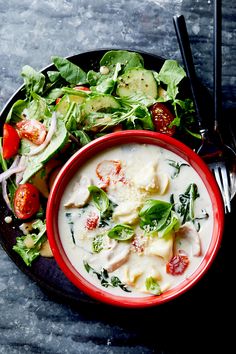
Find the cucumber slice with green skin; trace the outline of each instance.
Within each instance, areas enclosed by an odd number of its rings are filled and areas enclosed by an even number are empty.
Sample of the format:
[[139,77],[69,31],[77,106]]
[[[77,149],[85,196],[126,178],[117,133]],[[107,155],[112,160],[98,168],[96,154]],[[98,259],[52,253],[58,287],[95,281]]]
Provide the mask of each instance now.
[[157,84],[152,72],[148,70],[141,68],[132,68],[127,70],[126,70],[124,74],[119,77],[118,76],[116,94],[121,97],[133,96],[137,94],[142,94],[143,96],[150,97],[156,99],[158,95],[158,89]]
[[61,98],[60,102],[56,105],[55,110],[58,114],[60,116],[65,116],[68,111],[69,108],[71,103],[74,102],[77,104],[81,104],[86,101],[86,96],[76,95],[72,95],[66,94]]
[[100,111],[101,112],[105,112],[107,111],[121,108],[121,107],[119,103],[113,96],[105,94],[101,95],[99,95],[92,97],[88,98],[84,104],[82,106],[82,116],[85,116],[91,113]]

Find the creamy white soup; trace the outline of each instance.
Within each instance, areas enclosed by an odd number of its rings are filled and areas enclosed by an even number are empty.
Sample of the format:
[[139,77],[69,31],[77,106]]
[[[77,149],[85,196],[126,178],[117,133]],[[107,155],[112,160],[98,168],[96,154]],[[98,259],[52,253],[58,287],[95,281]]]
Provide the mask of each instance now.
[[200,264],[211,240],[213,225],[211,201],[205,186],[196,171],[177,155],[158,146],[132,143],[119,146],[106,150],[90,159],[81,167],[67,186],[61,200],[58,219],[60,237],[65,251],[70,261],[83,277],[96,286],[116,295],[137,297],[150,295],[157,296],[177,285],[192,274]]

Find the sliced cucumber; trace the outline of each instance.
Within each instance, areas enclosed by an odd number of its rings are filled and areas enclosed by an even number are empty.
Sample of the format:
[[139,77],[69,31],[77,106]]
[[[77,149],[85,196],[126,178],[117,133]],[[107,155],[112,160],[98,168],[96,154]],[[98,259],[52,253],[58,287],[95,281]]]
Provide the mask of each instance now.
[[77,104],[81,104],[86,101],[86,96],[78,95],[65,94],[61,99],[59,103],[56,105],[55,110],[59,115],[60,116],[65,116],[67,113],[69,109],[71,103],[74,102]]
[[122,97],[133,96],[137,94],[141,94],[146,97],[157,98],[158,93],[157,84],[155,79],[151,71],[141,68],[132,68],[127,70],[126,70],[124,74],[119,77],[118,78],[117,88],[116,92],[118,96]]
[[110,110],[118,109],[121,107],[117,100],[112,96],[111,95],[103,94],[104,95],[99,95],[92,97],[88,98],[84,104],[82,106],[82,115],[85,116],[93,112],[98,112],[98,111],[102,112],[106,112]]

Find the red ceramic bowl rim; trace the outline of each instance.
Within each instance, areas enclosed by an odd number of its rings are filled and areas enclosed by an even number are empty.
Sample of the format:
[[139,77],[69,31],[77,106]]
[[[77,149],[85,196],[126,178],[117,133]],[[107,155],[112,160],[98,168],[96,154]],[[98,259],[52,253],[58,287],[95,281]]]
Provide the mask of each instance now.
[[[196,153],[184,144],[177,140],[166,135],[154,132],[139,130],[133,131],[125,131],[108,134],[91,142],[82,148],[71,157],[63,167],[56,179],[50,194],[47,205],[46,217],[47,231],[49,242],[55,259],[59,266],[70,281],[82,291],[93,298],[111,305],[134,308],[140,308],[147,307],[164,303],[173,299],[185,292],[201,279],[211,265],[219,249],[222,237],[224,225],[224,209],[221,195],[216,182],[213,176],[204,162]],[[61,243],[57,224],[59,206],[61,197],[66,186],[71,178],[77,171],[80,166],[97,153],[113,146],[128,143],[133,143],[152,144],[160,146],[173,152],[185,159],[197,172],[203,181],[208,191],[212,203],[214,220],[212,240],[201,263],[194,273],[174,288],[169,290],[158,296],[133,297],[117,296],[98,288],[83,277],[74,267],[69,260],[65,252]]]

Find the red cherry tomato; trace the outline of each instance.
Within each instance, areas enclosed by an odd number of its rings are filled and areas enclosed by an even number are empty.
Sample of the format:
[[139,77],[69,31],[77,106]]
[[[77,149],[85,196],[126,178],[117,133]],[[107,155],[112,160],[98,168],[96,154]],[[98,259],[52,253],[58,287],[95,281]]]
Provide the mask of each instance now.
[[117,125],[112,128],[112,132],[118,132],[123,130],[122,124],[119,124]]
[[184,253],[182,252],[178,252],[180,253],[172,257],[172,259],[167,263],[166,268],[167,273],[171,274],[172,275],[180,275],[184,273],[189,264],[189,260],[188,256]]
[[29,140],[33,143],[37,145],[41,145],[44,141],[46,137],[47,131],[45,125],[38,121],[34,119],[30,119],[32,120],[23,120],[17,123],[16,126],[19,134],[21,138],[25,138]]
[[170,127],[170,125],[174,119],[174,116],[166,106],[162,103],[156,102],[150,109],[155,129],[158,132],[172,136],[175,134],[176,128],[175,126]]
[[56,105],[60,102],[61,98],[60,97],[56,99],[55,103]]
[[16,130],[9,124],[5,123],[3,127],[3,157],[4,159],[8,159],[16,155],[17,154],[20,142],[20,139],[18,134]]
[[97,214],[93,213],[91,213],[86,221],[86,227],[88,230],[92,230],[96,228],[98,224],[99,218],[99,216]]
[[36,213],[37,213],[40,207],[39,192],[37,188],[33,185],[29,183],[25,183],[25,184],[20,185],[17,189],[14,196],[14,211],[17,218],[22,219],[27,219],[31,217]]
[[88,87],[82,86],[75,86],[74,89],[80,91],[84,91],[91,92],[91,91]]

